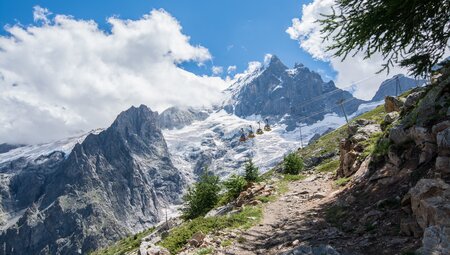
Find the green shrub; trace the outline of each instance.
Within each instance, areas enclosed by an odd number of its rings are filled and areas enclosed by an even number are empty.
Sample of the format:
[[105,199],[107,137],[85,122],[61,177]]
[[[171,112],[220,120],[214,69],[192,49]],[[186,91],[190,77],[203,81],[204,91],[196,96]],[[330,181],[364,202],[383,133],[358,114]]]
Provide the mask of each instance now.
[[297,174],[302,170],[304,166],[303,161],[298,154],[294,152],[295,153],[291,153],[286,156],[285,156],[283,164],[284,168],[284,173],[296,175]]
[[226,190],[225,197],[225,202],[229,202],[234,199],[236,199],[239,195],[246,187],[248,183],[244,177],[237,175],[231,175],[227,180],[223,182],[223,184]]
[[251,159],[245,164],[245,180],[248,182],[257,182],[259,179],[259,171],[258,167],[255,166]]
[[198,182],[194,184],[194,186],[189,188],[186,194],[183,198],[186,204],[182,211],[182,218],[187,219],[192,219],[204,215],[216,205],[219,200],[219,193],[221,189],[219,182],[219,178],[211,173],[205,171]]

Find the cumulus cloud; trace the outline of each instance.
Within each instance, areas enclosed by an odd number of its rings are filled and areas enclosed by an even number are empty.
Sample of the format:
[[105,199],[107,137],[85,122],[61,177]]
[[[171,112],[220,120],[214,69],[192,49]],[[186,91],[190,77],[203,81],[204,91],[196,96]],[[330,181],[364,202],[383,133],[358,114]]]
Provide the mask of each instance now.
[[352,57],[351,54],[342,62],[340,58],[332,57],[326,49],[330,42],[323,40],[323,36],[321,32],[321,25],[316,21],[322,18],[320,14],[331,14],[332,8],[335,4],[335,0],[314,0],[312,3],[303,5],[301,19],[295,17],[292,21],[292,26],[285,31],[290,35],[291,39],[298,40],[301,48],[307,52],[315,59],[329,62],[333,69],[337,71],[336,85],[341,88],[346,88],[353,85],[357,88],[354,94],[357,97],[364,99],[371,99],[377,90],[380,84],[386,79],[398,73],[406,73],[406,70],[397,66],[392,68],[389,74],[385,73],[376,74],[381,68],[384,62],[381,54],[375,54],[369,59],[364,59],[363,53],[359,53]]
[[212,70],[213,75],[218,76],[222,74],[223,72],[223,67],[221,66],[214,66],[213,65]]
[[237,66],[235,65],[231,65],[233,66],[228,66],[227,71],[228,74],[230,74],[236,71],[237,70]]
[[189,106],[205,106],[220,100],[221,92],[227,85],[225,81],[217,77],[197,76],[178,67],[179,63],[189,61],[201,63],[212,58],[209,52],[205,47],[189,44],[189,37],[181,32],[182,27],[175,18],[163,10],[154,10],[137,20],[124,20],[113,17],[108,19],[111,31],[102,31],[94,21],[77,19],[62,15],[55,15],[52,19],[48,19],[50,12],[46,9],[37,6],[34,10],[34,20],[44,23],[24,27],[17,25],[7,27],[8,36],[0,36],[0,142],[19,143],[38,143],[61,138],[79,132],[99,127],[108,127],[119,112],[133,105],[145,104],[154,110],[160,111],[172,105]]

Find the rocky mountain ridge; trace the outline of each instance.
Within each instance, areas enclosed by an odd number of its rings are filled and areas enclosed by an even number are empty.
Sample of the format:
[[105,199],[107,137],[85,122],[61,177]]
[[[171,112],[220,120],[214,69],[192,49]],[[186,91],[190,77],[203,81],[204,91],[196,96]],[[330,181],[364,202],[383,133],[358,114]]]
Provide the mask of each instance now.
[[60,152],[55,152],[31,164],[21,165],[21,158],[1,167],[2,213],[12,216],[6,222],[0,235],[0,241],[3,245],[0,254],[84,254],[121,237],[147,228],[159,221],[162,214],[161,209],[178,201],[185,182],[182,176],[171,162],[165,141],[159,127],[158,114],[143,106],[137,108],[133,107],[121,113],[109,128],[98,134],[90,134],[81,144],[77,144],[67,158]]

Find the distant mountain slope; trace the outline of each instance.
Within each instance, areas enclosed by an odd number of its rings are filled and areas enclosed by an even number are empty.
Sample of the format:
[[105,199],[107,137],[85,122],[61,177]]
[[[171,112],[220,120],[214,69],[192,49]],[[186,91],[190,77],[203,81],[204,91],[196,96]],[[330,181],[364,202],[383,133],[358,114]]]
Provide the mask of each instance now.
[[[383,100],[387,96],[396,96],[396,92],[399,95],[406,91],[418,86],[422,86],[426,81],[420,79],[416,80],[405,76],[401,74],[395,76],[390,79],[386,80],[382,83],[374,96],[371,101],[379,101]],[[396,89],[397,83],[400,85],[398,89]]]
[[172,164],[165,141],[159,127],[158,114],[149,110],[146,106],[134,107],[121,113],[109,128],[98,134],[90,134],[81,144],[77,144],[67,158],[60,152],[55,152],[32,161],[22,157],[1,166],[0,171],[1,178],[0,189],[1,193],[2,231],[0,235],[1,254],[84,254],[130,233],[141,230],[160,220],[161,210],[165,204],[176,202],[184,186],[184,180],[180,173]]
[[272,56],[268,64],[240,79],[226,91],[230,94],[229,98],[224,104],[224,109],[230,113],[234,113],[238,116],[242,117],[246,117],[254,115],[261,115],[263,118],[268,116],[277,120],[283,119],[291,130],[297,121],[310,124],[322,119],[325,114],[334,112],[343,115],[339,107],[338,102],[342,99],[347,114],[351,114],[357,110],[359,105],[365,101],[355,98],[348,92],[337,88],[332,81],[328,82],[324,82],[319,74],[311,71],[303,65],[299,64],[295,65],[293,69],[286,67],[276,56]]
[[159,115],[159,119],[160,125],[162,129],[175,129],[173,128],[179,129],[183,127],[191,124],[195,121],[201,121],[206,119],[210,114],[205,110],[199,110],[192,108],[170,107],[164,111]]

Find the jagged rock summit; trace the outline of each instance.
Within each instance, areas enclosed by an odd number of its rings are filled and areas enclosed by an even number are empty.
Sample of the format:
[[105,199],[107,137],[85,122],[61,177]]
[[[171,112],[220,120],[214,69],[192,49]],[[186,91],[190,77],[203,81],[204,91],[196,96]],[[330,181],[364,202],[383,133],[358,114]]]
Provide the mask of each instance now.
[[121,113],[110,127],[101,133],[89,135],[81,144],[77,144],[68,156],[55,152],[46,159],[21,165],[21,159],[0,166],[2,199],[2,211],[10,217],[3,223],[0,241],[3,245],[0,250],[0,254],[85,254],[124,236],[147,228],[160,219],[161,209],[165,204],[177,202],[185,181],[181,174],[173,165],[170,159],[166,143],[159,127],[158,113],[141,104],[139,108],[133,107]]
[[348,92],[337,88],[332,81],[324,82],[319,74],[309,70],[308,68],[301,64],[297,64],[291,69],[284,65],[277,56],[272,55],[267,64],[239,79],[227,90],[231,94],[229,99],[224,104],[224,108],[227,112],[234,113],[238,116],[242,117],[246,117],[254,115],[259,115],[277,120],[284,118],[284,122],[290,127],[294,127],[296,122],[300,121],[304,123],[312,123],[322,119],[325,114],[335,112],[343,116],[338,104],[341,99],[344,103],[344,107],[348,114],[355,112],[363,101],[355,98]]

